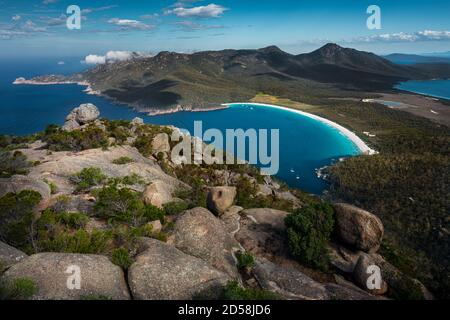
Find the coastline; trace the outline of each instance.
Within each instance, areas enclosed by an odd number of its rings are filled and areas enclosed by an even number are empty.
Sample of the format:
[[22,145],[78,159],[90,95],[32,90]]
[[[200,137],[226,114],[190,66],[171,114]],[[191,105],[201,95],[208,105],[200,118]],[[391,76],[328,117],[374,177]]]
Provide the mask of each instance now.
[[294,113],[314,119],[336,129],[345,136],[360,150],[361,154],[368,155],[374,155],[379,153],[370,147],[360,138],[353,132],[346,128],[332,121],[322,117],[313,114],[298,110],[286,107],[275,105],[258,103],[246,102],[248,103],[243,102],[241,103],[227,103],[222,105],[229,106],[247,104],[255,105],[265,107],[273,108],[290,112]]

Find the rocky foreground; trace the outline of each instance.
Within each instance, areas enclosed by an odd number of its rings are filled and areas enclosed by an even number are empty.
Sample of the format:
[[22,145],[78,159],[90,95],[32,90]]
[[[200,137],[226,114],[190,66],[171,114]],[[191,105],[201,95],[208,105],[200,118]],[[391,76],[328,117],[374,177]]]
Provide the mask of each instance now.
[[[173,128],[145,125],[139,117],[130,122],[101,120],[97,108],[92,105],[82,105],[72,111],[62,128],[50,127],[45,132],[19,144],[12,140],[4,151],[5,166],[0,183],[0,265],[1,278],[0,295],[5,299],[140,299],[266,299],[349,300],[403,298],[431,299],[432,295],[420,282],[403,274],[377,253],[384,234],[383,224],[375,215],[348,204],[338,203],[330,205],[333,222],[320,250],[309,246],[307,236],[321,229],[319,222],[312,231],[305,227],[295,229],[291,217],[306,218],[308,208],[324,206],[323,201],[288,188],[247,166],[212,166],[175,164],[169,155],[173,147],[168,137]],[[380,268],[382,279],[377,289],[368,285],[372,274],[367,271],[374,265]],[[81,276],[78,282],[74,277],[77,267]]]

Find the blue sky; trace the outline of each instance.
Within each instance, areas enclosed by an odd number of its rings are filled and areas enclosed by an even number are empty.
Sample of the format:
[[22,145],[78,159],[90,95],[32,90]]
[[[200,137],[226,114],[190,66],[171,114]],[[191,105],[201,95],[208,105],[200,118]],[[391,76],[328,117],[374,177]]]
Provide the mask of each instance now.
[[[421,53],[450,51],[450,1],[436,0],[420,1],[414,0],[404,1],[328,0],[324,1],[312,0],[216,0],[206,1],[184,0],[98,0],[94,1],[76,0],[38,0],[32,1],[10,0],[0,0],[0,56],[26,57],[31,56],[84,56],[90,54],[103,55],[109,51],[142,51],[155,53],[164,50],[187,52],[233,48],[258,48],[270,45],[276,45],[291,53],[309,52],[328,42],[335,42],[341,45],[383,54],[392,52]],[[82,9],[81,30],[68,30],[66,26],[66,8],[74,3]],[[370,30],[366,27],[367,7],[374,4],[381,8],[382,30]]]

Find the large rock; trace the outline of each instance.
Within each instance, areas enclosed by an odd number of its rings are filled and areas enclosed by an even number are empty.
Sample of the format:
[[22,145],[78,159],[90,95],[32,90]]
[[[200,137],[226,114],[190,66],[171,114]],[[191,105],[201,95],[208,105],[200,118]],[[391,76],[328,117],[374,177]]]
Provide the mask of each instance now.
[[177,249],[171,246],[154,239],[142,239],[144,251],[136,257],[135,261],[128,271],[128,276],[130,288],[134,299],[145,300],[188,300],[199,298],[217,299],[220,295],[223,287],[228,282],[229,278],[227,275],[215,269],[206,262],[198,258],[188,255]]
[[0,241],[0,273],[5,269],[6,269],[18,263],[27,257],[27,255],[21,251],[7,244]]
[[219,186],[221,187],[214,187],[210,188],[207,199],[207,205],[208,209],[212,211],[215,214],[220,216],[229,208],[232,206],[237,193],[235,187]]
[[[42,163],[31,168],[28,176],[40,180],[47,179],[57,184],[58,192],[62,194],[72,194],[75,188],[74,184],[69,181],[70,177],[84,169],[92,167],[98,168],[107,176],[113,178],[121,178],[127,176],[137,175],[144,183],[131,186],[135,190],[141,192],[145,191],[145,186],[155,181],[162,181],[166,183],[174,189],[184,184],[178,180],[164,173],[160,167],[153,161],[141,155],[136,148],[129,146],[118,146],[108,148],[108,150],[96,149],[87,150],[75,153],[71,152],[54,152],[47,155],[45,151],[31,150],[24,149],[23,151],[30,161],[34,161],[38,160]],[[125,165],[113,165],[112,162],[120,157],[129,157],[135,161]]]
[[77,130],[81,129],[81,126],[76,120],[72,119],[67,121],[66,121],[63,126],[62,129],[65,131],[71,132]]
[[147,186],[143,194],[143,201],[147,204],[156,206],[163,209],[163,205],[172,201],[173,200],[172,196],[171,191],[174,188],[162,181],[156,181],[151,184]]
[[67,116],[66,121],[70,121],[73,120],[77,122],[78,124],[82,125],[90,123],[95,121],[100,115],[100,113],[98,109],[95,105],[89,103],[87,104],[82,104],[78,107],[72,110],[70,114]]
[[[356,283],[363,289],[373,294],[378,295],[382,295],[386,293],[388,289],[388,286],[382,275],[381,268],[377,266],[380,270],[380,277],[378,287],[374,288],[370,288],[368,283],[373,281],[368,281],[369,277],[373,277],[377,275],[372,275],[370,268],[376,266],[372,260],[366,254],[362,254],[359,259],[354,269],[353,273],[353,277]],[[375,282],[371,284],[376,284]]]
[[342,203],[334,204],[336,219],[336,232],[341,241],[355,248],[371,253],[376,252],[379,248],[384,232],[384,228],[380,219],[371,213],[351,205]]
[[280,267],[267,260],[262,258],[257,260],[253,269],[253,272],[258,282],[263,289],[275,292],[287,299],[312,300],[326,300],[328,297],[327,291],[323,285],[313,280],[304,274],[294,269]]
[[170,147],[169,138],[168,134],[164,133],[159,133],[153,138],[152,143],[152,151],[154,155],[158,155],[160,153],[169,153],[170,151]]
[[[117,300],[122,300],[129,299],[130,297],[122,269],[109,261],[107,257],[95,255],[56,253],[40,253],[28,257],[19,263],[14,265],[5,272],[1,280],[6,283],[10,283],[19,278],[27,278],[32,280],[37,286],[37,291],[31,299],[36,300],[77,300],[90,297],[99,297]],[[69,289],[68,284],[73,284],[71,276],[73,277],[75,268],[79,268],[81,278],[80,289]],[[73,273],[65,273],[70,271]]]
[[224,272],[233,277],[238,278],[238,273],[233,255],[233,251],[239,248],[238,245],[230,235],[227,230],[224,223],[210,212],[203,208],[194,208],[183,213],[181,217],[176,220],[174,231],[175,238],[174,242],[176,247],[185,253],[199,258],[206,261],[219,270]]
[[256,256],[264,257],[272,261],[276,260],[279,257],[287,257],[287,247],[285,243],[285,229],[284,220],[288,213],[283,211],[265,208],[259,209],[249,209],[241,212],[240,227],[239,231],[235,235],[236,240],[245,248],[245,250]]

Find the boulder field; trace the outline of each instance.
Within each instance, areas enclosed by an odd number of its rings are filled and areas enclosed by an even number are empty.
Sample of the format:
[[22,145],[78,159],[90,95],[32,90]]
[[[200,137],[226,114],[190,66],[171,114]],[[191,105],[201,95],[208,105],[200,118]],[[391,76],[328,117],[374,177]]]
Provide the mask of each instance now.
[[[37,139],[18,149],[32,165],[26,174],[16,174],[0,179],[0,197],[30,189],[40,195],[40,202],[33,212],[33,221],[38,223],[40,217],[55,212],[58,229],[66,223],[72,229],[60,239],[68,239],[75,234],[90,240],[101,231],[104,235],[115,234],[105,247],[116,244],[112,249],[95,253],[42,252],[32,236],[32,249],[27,247],[26,253],[8,244],[10,239],[0,233],[0,293],[25,280],[34,287],[24,299],[53,300],[108,299],[120,300],[135,299],[141,300],[222,299],[224,289],[233,279],[245,288],[269,291],[281,299],[318,300],[340,299],[347,300],[386,299],[391,291],[400,292],[414,285],[422,298],[432,299],[432,295],[420,282],[405,275],[377,253],[384,235],[383,223],[376,215],[348,204],[340,203],[333,204],[335,221],[332,240],[329,245],[330,269],[326,274],[305,266],[291,256],[287,245],[285,219],[293,211],[305,205],[293,190],[284,187],[269,177],[262,178],[247,172],[236,172],[229,168],[209,169],[200,172],[201,167],[187,168],[170,160],[171,147],[167,127],[147,127],[139,117],[126,124],[113,124],[99,119],[100,113],[93,104],[84,104],[73,110],[67,117],[58,137],[74,139],[73,132],[80,134],[93,128],[107,136],[108,146],[78,150],[56,150],[50,148],[55,139]],[[380,289],[369,289],[367,284],[371,275],[367,270],[374,265],[380,268],[382,279]],[[96,168],[97,175],[80,184],[81,171]],[[132,246],[117,245],[126,238],[123,230],[134,230]],[[117,213],[142,212],[126,223],[117,218]],[[65,213],[79,213],[86,217],[84,222],[67,220]],[[248,206],[257,200],[264,204],[278,204],[277,208]],[[249,192],[242,185],[250,185],[254,193],[244,201],[242,195]],[[242,268],[242,254],[252,257],[252,262]],[[105,210],[115,210],[113,214],[105,217]],[[110,201],[107,206],[100,207],[101,201]],[[204,182],[199,188],[196,178]],[[105,197],[102,193],[113,190]]]

